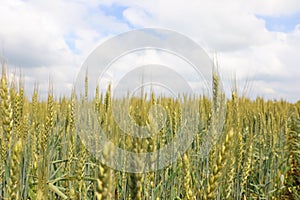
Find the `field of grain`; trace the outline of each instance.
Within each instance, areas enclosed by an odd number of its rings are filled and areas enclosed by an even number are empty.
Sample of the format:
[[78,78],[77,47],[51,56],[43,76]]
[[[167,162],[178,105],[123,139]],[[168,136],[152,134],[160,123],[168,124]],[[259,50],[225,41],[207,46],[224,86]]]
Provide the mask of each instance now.
[[[162,169],[145,173],[128,173],[112,169],[98,161],[92,153],[85,148],[77,134],[75,105],[78,100],[75,95],[55,97],[50,89],[46,102],[40,99],[38,86],[32,95],[24,94],[23,84],[8,78],[3,66],[0,88],[0,123],[1,156],[0,165],[0,199],[130,199],[134,200],[149,199],[157,200],[162,199],[277,199],[300,199],[300,103],[292,104],[282,100],[272,101],[259,98],[253,100],[239,96],[234,89],[230,98],[224,100],[224,95],[219,92],[220,82],[218,75],[214,75],[213,82],[214,93],[212,99],[203,96],[186,98],[186,103],[199,113],[199,122],[193,143],[183,155],[179,156],[175,163]],[[97,90],[94,100],[90,103],[98,117],[99,125],[116,145],[134,152],[151,152],[170,142],[182,124],[181,105],[176,99],[161,97],[149,94],[151,98],[133,99],[130,103],[130,115],[135,119],[137,124],[147,125],[149,121],[148,112],[150,105],[159,104],[165,108],[167,115],[166,123],[155,138],[137,139],[129,136],[125,138],[120,134],[121,130],[117,126],[112,117],[111,108],[112,99],[109,90],[103,95]],[[207,155],[203,155],[202,143],[208,134],[214,143]],[[219,121],[215,118],[221,110],[225,112],[224,125],[221,130],[217,129]],[[104,149],[104,155],[113,156],[109,149]],[[225,106],[219,106],[223,98]],[[142,161],[136,165],[148,164]]]

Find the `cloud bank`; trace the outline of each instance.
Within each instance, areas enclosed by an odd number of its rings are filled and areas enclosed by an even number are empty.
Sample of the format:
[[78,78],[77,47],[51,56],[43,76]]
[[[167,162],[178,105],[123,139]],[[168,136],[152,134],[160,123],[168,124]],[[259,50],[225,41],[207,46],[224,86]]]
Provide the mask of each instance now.
[[166,0],[162,1],[108,0],[99,1],[95,0],[86,1],[82,0],[71,1],[63,0],[44,1],[32,0],[2,0],[0,10],[0,46],[10,68],[21,68],[25,78],[27,92],[31,92],[35,81],[39,82],[41,94],[47,94],[49,76],[58,95],[68,95],[70,91],[82,64],[91,51],[108,38],[114,35],[137,28],[150,27],[157,27],[170,29],[185,34],[200,44],[212,57],[217,55],[220,71],[223,78],[226,91],[230,90],[230,81],[235,76],[242,89],[246,81],[252,86],[249,94],[252,98],[258,95],[271,99],[276,98],[283,98],[293,102],[300,100],[300,65],[300,23],[299,19],[300,7],[300,0],[277,0],[255,1],[235,0],[223,1],[219,0],[211,1],[194,1]]

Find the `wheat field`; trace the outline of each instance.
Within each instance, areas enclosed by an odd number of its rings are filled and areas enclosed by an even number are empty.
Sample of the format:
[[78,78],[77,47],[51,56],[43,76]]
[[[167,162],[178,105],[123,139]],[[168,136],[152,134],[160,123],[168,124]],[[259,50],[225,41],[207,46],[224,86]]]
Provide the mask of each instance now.
[[[191,108],[199,113],[199,121],[193,142],[186,152],[182,155],[171,165],[155,171],[143,173],[128,173],[112,169],[99,161],[83,144],[77,133],[75,104],[78,100],[74,94],[59,97],[55,97],[50,88],[47,100],[41,100],[39,94],[39,88],[35,87],[33,94],[28,95],[24,93],[24,85],[7,76],[6,70],[3,65],[0,86],[0,140],[1,144],[0,181],[0,199],[76,199],[127,199],[138,200],[181,199],[185,200],[194,199],[230,199],[234,200],[255,199],[300,199],[300,102],[294,104],[281,100],[267,100],[258,97],[254,100],[241,96],[234,89],[230,98],[226,99],[220,91],[220,81],[218,76],[214,73],[213,82],[213,99],[202,96],[186,97],[185,103],[189,104]],[[98,118],[99,125],[116,145],[134,152],[153,152],[172,140],[182,123],[181,103],[175,99],[157,96],[150,94],[150,98],[141,98],[133,99],[130,103],[130,114],[140,126],[149,124],[148,112],[151,105],[160,103],[166,110],[166,123],[155,138],[137,139],[129,136],[125,138],[121,135],[121,131],[113,120],[110,88],[103,94],[96,88],[94,101],[88,102],[93,106]],[[203,156],[202,144],[207,135],[211,136],[214,144],[208,153]],[[220,111],[225,111],[224,124],[221,129],[216,129],[218,121],[216,117]],[[103,154],[108,157],[113,156],[113,152],[108,149],[103,149]],[[220,106],[220,101],[224,101],[224,106]],[[148,162],[135,163],[142,165]]]

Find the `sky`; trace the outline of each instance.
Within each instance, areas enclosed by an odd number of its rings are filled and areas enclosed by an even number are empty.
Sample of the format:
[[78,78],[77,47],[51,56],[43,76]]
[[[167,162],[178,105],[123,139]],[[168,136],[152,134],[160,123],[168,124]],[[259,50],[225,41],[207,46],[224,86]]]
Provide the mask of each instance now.
[[[182,33],[197,42],[208,54],[212,58],[216,58],[219,66],[219,72],[223,81],[225,91],[229,95],[233,85],[233,80],[236,80],[240,92],[252,98],[259,96],[269,99],[285,99],[291,102],[297,102],[300,98],[300,0],[230,0],[226,1],[218,0],[205,1],[201,0],[191,0],[187,1],[179,0],[98,0],[44,0],[0,0],[0,39],[1,57],[6,61],[11,73],[21,71],[25,84],[25,91],[30,94],[33,90],[34,83],[38,82],[41,97],[47,93],[50,80],[53,85],[54,91],[57,96],[70,94],[74,83],[82,65],[87,57],[96,47],[109,38],[124,32],[146,27],[164,28]],[[247,90],[242,89],[247,85]]]

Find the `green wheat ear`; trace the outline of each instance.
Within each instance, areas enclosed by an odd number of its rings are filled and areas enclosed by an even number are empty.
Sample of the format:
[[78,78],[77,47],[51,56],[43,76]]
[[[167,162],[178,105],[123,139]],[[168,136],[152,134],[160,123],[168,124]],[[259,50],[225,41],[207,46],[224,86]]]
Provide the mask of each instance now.
[[13,145],[12,152],[11,160],[10,173],[10,178],[9,183],[7,189],[9,198],[12,199],[20,199],[20,174],[22,167],[21,163],[22,153],[22,140],[20,139]]
[[222,177],[223,175],[222,173],[225,168],[229,154],[230,154],[230,149],[232,145],[232,139],[234,135],[234,134],[233,130],[230,130],[226,135],[225,140],[221,146],[221,148],[218,152],[216,160],[213,166],[213,169],[211,175],[210,173],[207,189],[207,196],[205,196],[205,199],[215,199],[217,195],[217,191]]
[[3,158],[7,157],[5,155],[8,151],[10,147],[12,134],[13,124],[13,114],[11,98],[8,86],[8,84],[6,72],[6,68],[3,64],[2,69],[2,73],[0,86],[0,90],[1,104],[0,104],[2,123],[3,134],[2,141],[2,153]]
[[[114,188],[113,183],[114,185],[114,181],[113,170],[102,163],[100,163],[98,167],[98,175],[96,187],[96,191],[95,192],[97,200],[113,199],[114,194],[113,190]],[[112,149],[113,149],[111,145],[107,144],[109,145],[105,145],[105,146],[102,153],[104,161],[106,159],[111,159],[113,155]]]

